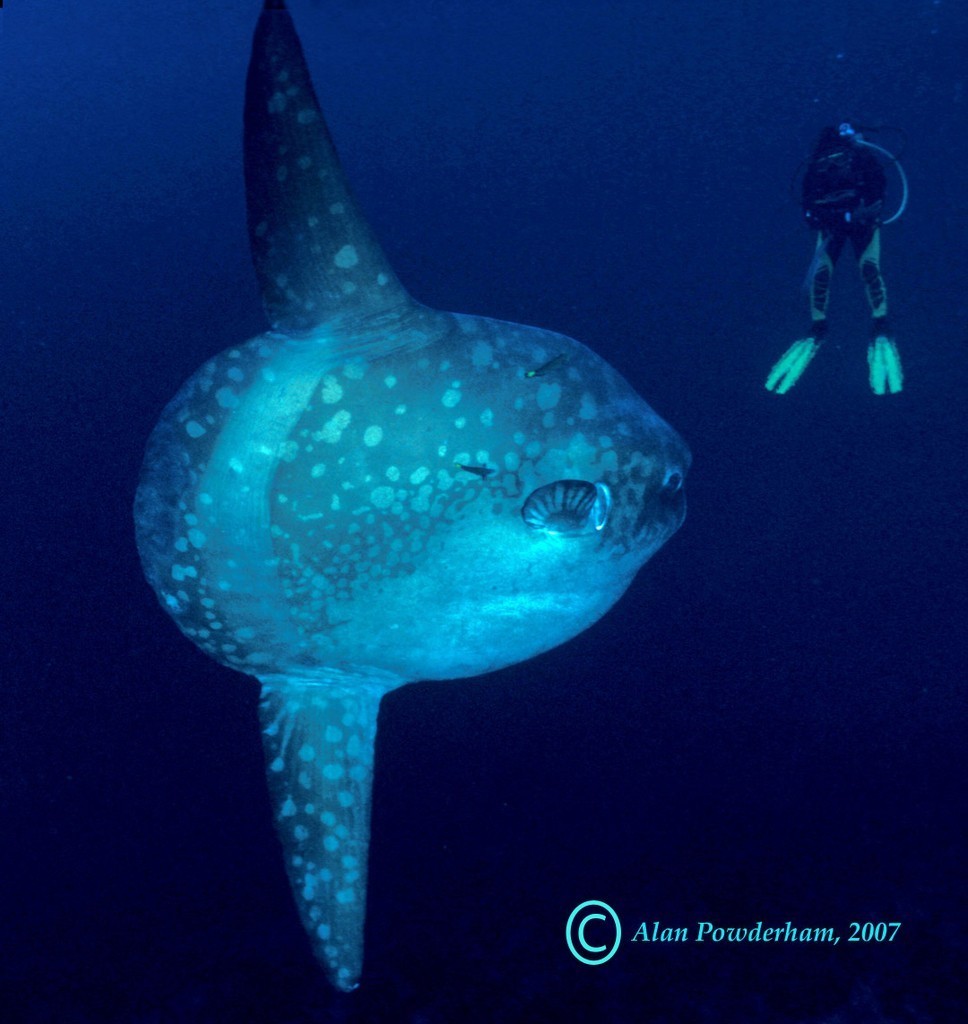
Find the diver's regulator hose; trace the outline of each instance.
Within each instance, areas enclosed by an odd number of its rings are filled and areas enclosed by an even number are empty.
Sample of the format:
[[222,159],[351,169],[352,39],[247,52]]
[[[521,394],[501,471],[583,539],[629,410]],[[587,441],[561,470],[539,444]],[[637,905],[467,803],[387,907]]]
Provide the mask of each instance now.
[[884,157],[896,168],[899,175],[902,187],[902,198],[899,206],[892,216],[882,221],[880,225],[885,226],[898,220],[905,210],[908,202],[909,192],[908,180],[902,166],[894,155],[879,145],[868,141],[861,137],[849,123],[843,123],[839,129],[839,135],[850,137],[854,143],[875,151]]

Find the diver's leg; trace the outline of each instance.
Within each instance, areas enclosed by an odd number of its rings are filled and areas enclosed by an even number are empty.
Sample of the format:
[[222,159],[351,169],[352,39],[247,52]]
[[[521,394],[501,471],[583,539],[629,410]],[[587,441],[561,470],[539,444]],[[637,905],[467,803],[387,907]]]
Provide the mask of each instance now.
[[886,321],[888,310],[887,293],[880,267],[880,231],[878,227],[854,238],[853,243],[857,251],[859,268],[865,288],[875,327],[882,326],[886,328]]
[[818,350],[827,332],[826,314],[833,266],[843,246],[843,238],[822,232],[818,236],[809,274],[809,286],[811,317],[811,327],[808,336],[795,341],[773,366],[765,383],[765,388],[778,394],[784,394],[798,381]]
[[887,319],[888,309],[886,287],[880,270],[880,229],[876,228],[854,238],[853,243],[858,255],[858,263],[872,315],[871,339],[868,350],[869,379],[872,390],[879,395],[901,392],[903,385],[903,370],[896,344],[889,328]]
[[820,232],[817,239],[817,249],[816,266],[810,285],[810,307],[813,337],[818,340],[822,340],[827,331],[827,311],[829,303],[831,281],[834,265],[839,256],[844,244],[844,237],[840,234],[827,234]]

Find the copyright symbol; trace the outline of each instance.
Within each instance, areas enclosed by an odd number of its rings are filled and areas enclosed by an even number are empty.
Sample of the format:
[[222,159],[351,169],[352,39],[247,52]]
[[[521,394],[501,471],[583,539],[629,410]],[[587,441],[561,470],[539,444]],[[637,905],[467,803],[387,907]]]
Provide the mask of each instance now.
[[[600,901],[590,900],[580,904],[571,912],[566,925],[566,942],[571,953],[581,962],[590,965],[597,965],[607,962],[615,953],[621,940],[621,926],[618,916],[609,905]],[[606,938],[612,926],[592,922],[607,922],[610,918],[615,934],[611,946],[595,944],[594,939]],[[587,926],[589,934],[585,935]],[[589,956],[583,954],[594,954]]]

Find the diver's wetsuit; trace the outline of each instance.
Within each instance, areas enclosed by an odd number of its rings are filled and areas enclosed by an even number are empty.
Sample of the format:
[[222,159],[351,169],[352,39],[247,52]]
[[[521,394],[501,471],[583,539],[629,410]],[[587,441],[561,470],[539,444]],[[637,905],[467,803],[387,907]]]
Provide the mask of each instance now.
[[[765,381],[766,389],[782,396],[797,383],[821,346],[826,335],[829,292],[833,268],[849,239],[854,249],[873,318],[868,353],[869,383],[876,395],[896,394],[903,390],[903,370],[897,347],[887,323],[887,295],[880,269],[880,228],[886,190],[886,175],[874,152],[894,159],[885,149],[862,140],[846,122],[839,130],[829,126],[823,130],[811,156],[802,186],[802,207],[807,223],[818,231],[816,250],[808,271],[812,324],[808,336],[796,340],[772,367]],[[894,221],[906,205],[907,181],[897,164],[905,193],[900,209],[889,219]]]
[[886,328],[887,306],[886,288],[880,270],[880,220],[886,189],[886,175],[877,158],[860,144],[830,128],[823,132],[815,148],[803,180],[801,203],[807,223],[818,230],[817,249],[810,286],[812,333],[818,341],[825,335],[830,282],[834,266],[848,240],[852,243],[872,313],[874,334],[883,334]]

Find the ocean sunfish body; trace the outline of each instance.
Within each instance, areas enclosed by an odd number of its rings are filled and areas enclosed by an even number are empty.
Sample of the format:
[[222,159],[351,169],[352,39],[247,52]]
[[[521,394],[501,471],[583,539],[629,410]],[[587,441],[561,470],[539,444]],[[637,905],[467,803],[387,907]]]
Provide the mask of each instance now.
[[520,662],[567,641],[602,616],[684,519],[683,481],[691,457],[681,439],[604,361],[575,340],[537,328],[425,308],[404,292],[350,194],[319,107],[291,18],[278,0],[266,4],[256,30],[245,96],[245,170],[251,247],[271,330],[210,359],[170,401],[150,439],[135,504],[137,541],[147,578],[183,633],[222,664],[259,678],[268,773],[293,893],[316,954],[336,987],[351,991],[361,974],[374,741],[381,695],[410,681],[469,677]]

